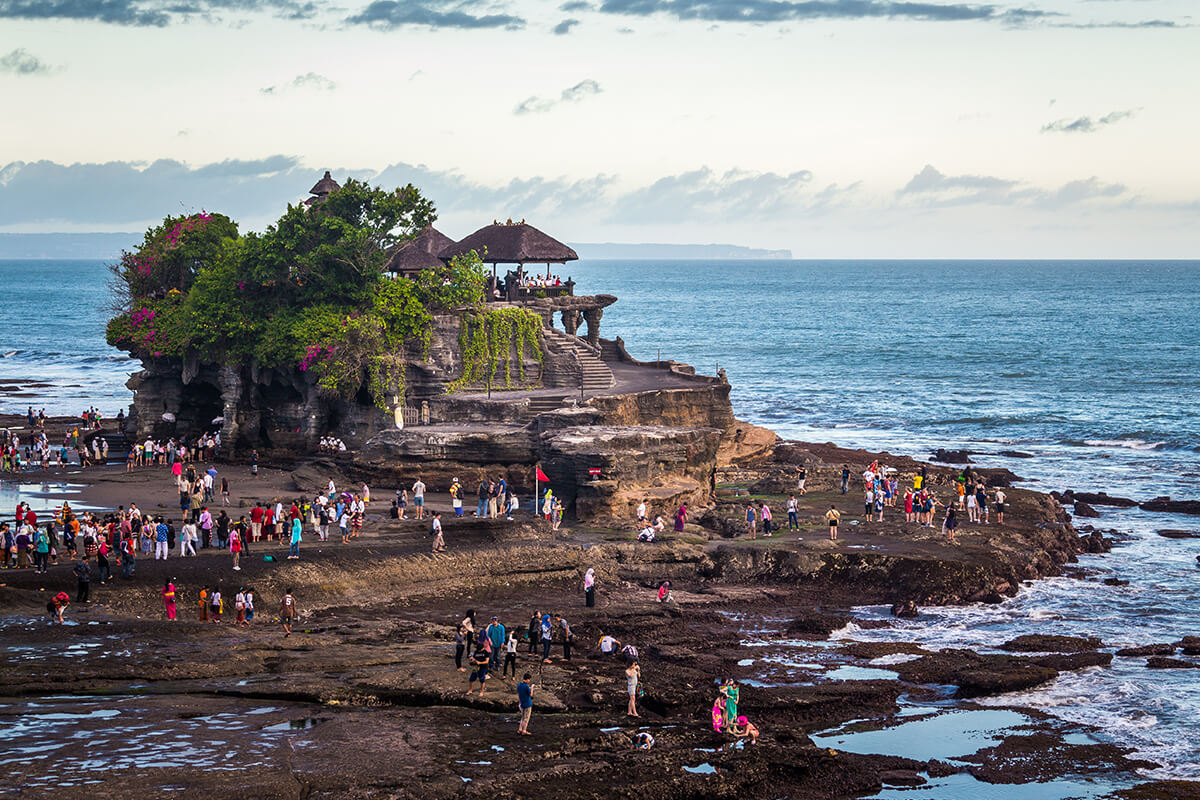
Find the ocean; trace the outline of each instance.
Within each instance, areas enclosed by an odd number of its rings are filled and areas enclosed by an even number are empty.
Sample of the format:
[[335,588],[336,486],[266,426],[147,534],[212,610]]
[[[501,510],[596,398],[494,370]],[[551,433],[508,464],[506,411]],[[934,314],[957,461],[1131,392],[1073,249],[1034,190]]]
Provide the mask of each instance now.
[[[928,458],[936,447],[974,450],[979,465],[1009,467],[1033,488],[1099,491],[1136,498],[1200,499],[1200,262],[580,261],[560,270],[578,281],[577,293],[612,293],[621,299],[603,313],[601,336],[620,335],[635,358],[676,358],[707,374],[726,369],[737,416],[790,437]],[[1001,605],[926,610],[921,618],[884,629],[842,631],[853,638],[912,640],[938,647],[991,648],[1016,635],[1037,632],[1100,636],[1112,647],[1171,641],[1200,633],[1194,614],[1200,605],[1200,539],[1164,539],[1158,529],[1200,530],[1198,518],[1100,507],[1102,518],[1088,522],[1124,533],[1111,555],[1080,558],[1096,580],[1053,579],[1037,583]],[[0,383],[40,380],[56,387],[29,397],[0,394],[0,411],[24,411],[28,405],[66,414],[94,404],[109,416],[130,401],[124,382],[138,364],[104,344],[109,298],[104,262],[7,261],[0,266],[11,316],[0,352]],[[1100,725],[1104,734],[1165,765],[1152,776],[1200,778],[1200,679],[1192,671],[1147,671],[1143,659],[1116,658],[1112,666],[1068,673],[1051,685],[987,702],[1029,704],[1070,721]],[[1128,579],[1129,586],[1105,586],[1099,577]],[[862,608],[864,619],[887,613],[885,609]],[[1021,451],[1031,458],[1005,457],[1000,451]]]

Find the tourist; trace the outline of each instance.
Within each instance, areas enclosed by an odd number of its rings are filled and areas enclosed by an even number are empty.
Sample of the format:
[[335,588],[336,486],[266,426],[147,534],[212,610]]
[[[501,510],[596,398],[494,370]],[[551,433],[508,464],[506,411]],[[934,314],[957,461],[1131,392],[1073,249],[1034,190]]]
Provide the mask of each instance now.
[[51,551],[50,539],[53,531],[51,524],[47,523],[45,530],[34,528],[35,532],[35,538],[33,550],[34,554],[35,572],[42,574],[47,573],[49,555]]
[[967,493],[966,498],[966,503],[969,522],[976,523],[979,521],[979,515],[976,492],[972,491]]
[[874,504],[875,498],[873,490],[871,488],[867,488],[865,492],[864,503],[864,509],[865,521],[869,522],[872,521],[874,510]]
[[254,590],[249,588],[244,592],[245,618],[247,626],[253,620],[254,614]]
[[397,490],[398,520],[406,520],[407,518],[406,514],[408,506],[408,491],[405,487]]
[[985,524],[990,524],[988,504],[986,489],[984,483],[980,482],[976,488],[976,501],[978,520]]
[[748,537],[752,540],[756,539],[757,525],[756,527],[757,517],[757,513],[753,503],[748,503],[745,513],[746,530]]
[[835,505],[831,505],[830,510],[826,512],[825,517],[829,527],[829,533],[831,542],[838,539],[838,526],[840,519],[840,514],[837,510]]
[[727,678],[721,686],[720,693],[725,699],[725,721],[727,727],[731,720],[736,720],[739,698],[739,690],[735,681],[731,678]]
[[955,531],[958,525],[956,506],[952,503],[946,503],[946,514],[942,526],[942,530],[943,534],[947,535],[950,542],[955,544]]
[[794,493],[789,499],[786,506],[788,521],[788,530],[799,530],[798,519],[798,504]]
[[507,638],[504,644],[504,662],[502,670],[502,677],[506,677],[511,666],[512,677],[516,677],[515,673],[517,662],[517,649],[518,645],[516,637],[515,630],[510,630],[507,635]]
[[517,684],[518,705],[521,716],[518,731],[519,735],[529,735],[528,726],[530,720],[533,704],[532,700],[531,673],[525,673],[521,682]]
[[252,477],[257,478],[259,469],[259,458],[257,450],[253,450],[251,456],[251,468],[250,472]]
[[583,586],[584,590],[586,607],[594,607],[595,603],[595,573],[594,568],[588,568],[585,574]]
[[640,681],[640,664],[636,661],[626,667],[625,673],[627,681],[627,690],[628,702],[626,715],[633,717],[640,717],[636,709],[636,699],[638,688]]
[[431,534],[433,537],[432,552],[437,553],[444,552],[446,548],[444,544],[441,516],[440,512],[435,512],[432,517],[431,530]]
[[764,536],[771,536],[772,530],[772,517],[770,508],[764,500],[760,508],[760,517]]
[[240,555],[243,548],[241,535],[237,529],[230,531],[229,548],[231,555],[232,553],[233,569],[240,572]]
[[208,585],[203,585],[198,595],[199,617],[199,621],[204,622],[209,620],[209,589]]
[[531,654],[536,654],[540,635],[540,628],[541,614],[535,609],[530,617],[525,636],[525,640],[528,641],[528,652]]
[[507,512],[506,519],[511,521],[515,512],[519,510],[519,500],[517,494],[510,490],[507,497]]
[[302,540],[302,524],[301,519],[297,516],[292,519],[291,524],[291,528],[290,547],[288,559],[299,559],[300,544]]
[[712,727],[716,733],[721,733],[724,726],[726,717],[725,710],[725,699],[723,695],[719,694],[715,700],[712,707],[711,714]]
[[30,564],[30,558],[29,554],[32,543],[32,539],[28,532],[29,528],[26,524],[19,524],[18,532],[14,539],[17,554],[17,569],[24,569],[29,568]]
[[563,648],[563,661],[571,661],[570,654],[573,641],[573,634],[567,621],[559,615],[555,614],[556,629]]
[[875,511],[877,515],[877,522],[883,522],[883,512],[885,505],[885,501],[880,492],[875,492]]
[[165,608],[167,619],[170,621],[176,621],[176,589],[172,581],[168,580],[164,582],[161,594]]
[[490,643],[491,666],[494,670],[495,665],[500,663],[507,636],[505,626],[494,616],[485,631]]
[[230,506],[230,491],[228,482],[226,478],[222,476],[221,481],[221,490],[222,506]]
[[419,475],[412,487],[414,505],[416,509],[417,519],[420,520],[424,518],[424,510],[426,486]]
[[462,664],[462,658],[464,654],[469,636],[467,629],[461,623],[456,627],[455,640],[455,658],[456,670],[460,672],[464,671]]
[[[196,524],[190,521],[186,521],[181,528],[179,545],[180,549],[180,557],[186,556],[190,550],[191,555],[195,557],[196,553],[193,542],[199,538],[197,532]],[[211,525],[211,515],[209,519]]]
[[223,610],[223,600],[219,584],[213,588],[209,598],[210,618],[213,623],[220,623]]
[[235,596],[235,613],[236,611],[235,625],[246,625],[247,623],[245,618],[246,604],[244,587],[240,587]]
[[551,619],[549,614],[543,614],[540,623],[540,638],[542,645],[542,664],[548,664],[553,663],[549,657],[553,636],[553,629],[551,623]]
[[473,685],[477,680],[480,684],[479,693],[481,697],[486,687],[486,681],[491,659],[488,649],[481,644],[476,649],[471,659],[471,663],[474,668],[468,679],[468,689],[466,693],[469,697],[473,692]]
[[844,465],[842,470],[841,479],[841,494],[847,494],[848,490],[850,475],[850,471],[848,467]]
[[671,584],[670,580],[664,580],[660,585],[657,591],[657,600],[661,603],[673,603],[673,598],[671,592]]
[[995,490],[994,503],[998,519],[998,524],[1004,524],[1004,516],[1006,509],[1006,496],[1002,489],[998,488]]
[[552,531],[558,531],[564,516],[564,506],[559,498],[555,497],[552,502],[551,513],[551,527]]
[[611,656],[618,652],[621,646],[620,641],[610,635],[606,634],[602,629],[601,635],[597,643],[597,647],[604,656]]
[[57,623],[64,624],[63,613],[70,603],[69,595],[65,591],[61,591],[54,595],[47,605],[47,609],[54,618]]
[[746,716],[742,715],[737,717],[735,721],[730,724],[726,732],[738,738],[749,737],[752,744],[756,743],[760,734],[757,728],[749,722]]
[[280,602],[280,621],[285,633],[285,638],[290,637],[296,619],[298,615],[298,608],[297,603],[293,595],[293,589],[289,587]]
[[677,533],[683,533],[688,514],[686,504],[681,504],[677,510],[674,517],[674,531]]
[[86,557],[81,557],[79,561],[75,566],[72,571],[77,581],[77,593],[75,602],[80,603],[85,603],[89,602],[89,598],[91,574],[91,567]]

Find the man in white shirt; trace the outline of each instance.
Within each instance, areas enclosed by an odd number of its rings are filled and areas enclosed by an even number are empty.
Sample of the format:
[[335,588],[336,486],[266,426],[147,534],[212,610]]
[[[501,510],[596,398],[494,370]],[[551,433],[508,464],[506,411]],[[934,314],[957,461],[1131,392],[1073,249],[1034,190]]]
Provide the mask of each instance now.
[[424,502],[426,486],[419,476],[412,488],[414,503],[417,514],[417,519],[420,520],[424,518]]
[[647,507],[644,498],[638,506],[636,513],[637,517],[636,521],[640,524],[646,521]]

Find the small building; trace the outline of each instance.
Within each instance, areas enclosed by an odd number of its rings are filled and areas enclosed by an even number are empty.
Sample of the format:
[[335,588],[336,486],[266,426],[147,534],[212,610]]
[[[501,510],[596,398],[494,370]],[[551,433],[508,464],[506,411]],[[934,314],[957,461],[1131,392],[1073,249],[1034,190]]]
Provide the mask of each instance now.
[[[447,261],[457,255],[475,250],[484,262],[493,266],[493,281],[491,297],[512,302],[538,297],[573,296],[574,282],[551,274],[551,265],[577,260],[579,255],[573,249],[525,222],[514,222],[510,219],[503,223],[495,222],[476,231],[442,252],[441,259]],[[525,264],[543,264],[547,267],[545,277],[528,275],[525,271]],[[508,272],[502,281],[497,278],[496,269],[497,264],[516,264],[518,269]]]
[[437,230],[432,225],[428,225],[413,239],[405,242],[394,249],[385,267],[386,271],[402,277],[414,278],[421,270],[445,266],[440,254],[455,245],[454,241]]
[[311,197],[304,201],[306,205],[312,205],[318,203],[323,202],[329,194],[341,188],[340,184],[331,177],[331,172],[327,170],[324,174],[323,178],[316,183],[310,190]]

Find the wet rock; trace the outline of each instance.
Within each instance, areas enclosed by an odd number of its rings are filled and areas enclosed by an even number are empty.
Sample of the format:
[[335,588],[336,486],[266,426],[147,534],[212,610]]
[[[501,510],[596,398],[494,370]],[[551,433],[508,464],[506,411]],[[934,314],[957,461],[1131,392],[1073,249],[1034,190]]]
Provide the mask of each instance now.
[[933,460],[943,463],[964,464],[972,463],[970,458],[971,452],[964,450],[946,450],[939,447],[932,455]]
[[879,777],[883,784],[887,786],[919,786],[923,785],[928,781],[915,771],[907,770],[887,770],[880,773]]
[[1033,659],[1001,654],[979,654],[969,650],[948,649],[915,660],[890,666],[906,681],[933,684],[949,684],[958,686],[957,697],[987,696],[1032,688],[1052,680],[1059,674],[1055,668],[1038,663]]
[[826,638],[830,633],[843,627],[852,620],[848,616],[824,612],[819,609],[811,609],[804,611],[786,625],[786,633]]
[[1154,669],[1200,669],[1200,664],[1176,658],[1161,656],[1153,656],[1147,659],[1147,668]]
[[1114,796],[1123,800],[1161,800],[1166,797],[1175,800],[1200,800],[1200,782],[1173,780],[1148,782],[1116,792]]
[[1045,656],[1034,659],[1034,663],[1052,668],[1060,672],[1069,671],[1095,666],[1106,666],[1112,663],[1113,658],[1112,654],[1100,652],[1089,652],[1085,653],[1064,654]]
[[999,455],[1011,458],[1020,458],[1025,459],[1034,458],[1033,454],[1026,453],[1019,451],[1004,450],[999,452]]
[[1114,496],[1111,496],[1104,492],[1095,493],[1083,492],[1070,492],[1073,498],[1072,502],[1078,503],[1083,502],[1095,506],[1108,506],[1126,508],[1138,506],[1138,502],[1132,499]]
[[1004,737],[1000,744],[986,748],[962,759],[974,765],[967,770],[974,777],[990,783],[1007,784],[1046,783],[1066,774],[1103,775],[1159,766],[1151,762],[1129,758],[1129,749],[1110,743],[1072,744],[1064,742],[1059,731],[1040,730],[1030,734],[1015,734]]
[[1102,582],[1106,585],[1116,587],[1128,586],[1131,583],[1127,580],[1119,579],[1114,577],[1104,578]]
[[1170,655],[1174,653],[1177,648],[1176,644],[1160,643],[1128,648],[1123,648],[1116,651],[1116,655],[1126,657],[1140,657]]
[[915,618],[920,614],[916,604],[913,600],[899,601],[891,606],[891,613],[894,617],[903,618]]
[[1091,533],[1079,537],[1079,541],[1081,552],[1092,554],[1100,554],[1110,552],[1112,547],[1112,539],[1106,538],[1098,531],[1092,531]]
[[1192,636],[1186,636],[1179,642],[1179,646],[1182,648],[1182,652],[1186,655],[1200,655],[1200,637]]
[[1074,506],[1074,514],[1077,516],[1087,518],[1098,518],[1101,516],[1099,512],[1085,502],[1076,499]]
[[1100,639],[1095,637],[1076,637],[1041,634],[1027,634],[1015,638],[1001,645],[1001,649],[1011,652],[1043,652],[1076,653],[1095,650],[1103,645]]
[[1013,483],[1021,481],[1024,479],[1007,469],[999,468],[992,469],[978,469],[974,471],[984,479],[986,485],[990,488],[1006,488],[1011,487]]
[[1200,501],[1192,500],[1172,500],[1167,496],[1166,498],[1159,498],[1143,503],[1139,507],[1144,511],[1179,513],[1191,515],[1200,515]]
[[1200,538],[1200,532],[1178,529],[1160,529],[1155,532],[1161,537],[1173,539],[1181,539]]

